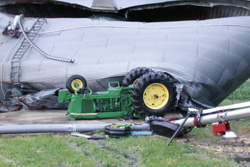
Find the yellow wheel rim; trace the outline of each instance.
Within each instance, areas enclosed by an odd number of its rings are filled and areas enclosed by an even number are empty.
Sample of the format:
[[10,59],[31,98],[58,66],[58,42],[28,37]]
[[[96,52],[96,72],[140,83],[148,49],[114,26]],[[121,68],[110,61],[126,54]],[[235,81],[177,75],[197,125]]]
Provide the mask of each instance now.
[[83,82],[79,79],[74,79],[71,83],[71,85],[72,89],[77,90],[81,88],[83,88]]
[[166,105],[169,99],[169,92],[167,88],[162,84],[158,83],[152,83],[154,84],[150,84],[144,91],[143,96],[143,100],[147,107],[151,109],[160,109]]

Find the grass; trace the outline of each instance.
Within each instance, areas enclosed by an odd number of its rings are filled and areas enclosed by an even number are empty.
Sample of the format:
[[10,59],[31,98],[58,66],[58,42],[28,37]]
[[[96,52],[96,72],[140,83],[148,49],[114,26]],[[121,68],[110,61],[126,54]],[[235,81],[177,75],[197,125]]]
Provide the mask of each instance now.
[[167,166],[190,167],[195,165],[207,167],[222,166],[237,166],[235,162],[229,157],[222,155],[218,155],[210,151],[193,147],[186,144],[181,144],[175,141],[168,147],[166,144],[169,139],[157,136],[152,136],[130,137],[119,139],[109,139],[91,142],[84,138],[78,138],[63,134],[44,134],[42,135],[2,135],[0,139],[0,166],[7,167],[23,166],[27,167],[42,166],[72,167],[79,166],[87,167],[98,166],[108,166],[112,167],[119,166],[150,166]]
[[241,100],[250,100],[250,79],[249,79],[244,83],[237,89],[227,98],[230,100],[236,100],[234,99]]
[[238,134],[243,135],[247,138],[250,139],[250,119],[245,119],[243,120],[233,121],[232,120],[230,124],[234,131]]
[[248,101],[250,100],[250,79],[249,79],[238,88],[230,95],[219,105],[223,106],[221,105],[227,105],[239,103],[243,102]]
[[38,135],[40,136],[32,135],[28,135],[22,136],[18,135],[15,137],[9,137],[9,135],[5,135],[1,137],[0,144],[0,154],[1,152],[0,161],[0,166],[24,166],[28,167],[41,166],[61,166],[59,165],[68,166],[75,166],[72,164],[77,164],[80,166],[94,166],[94,163],[88,158],[84,156],[78,155],[74,149],[73,149],[62,140],[62,136],[55,135],[49,134],[44,135]]

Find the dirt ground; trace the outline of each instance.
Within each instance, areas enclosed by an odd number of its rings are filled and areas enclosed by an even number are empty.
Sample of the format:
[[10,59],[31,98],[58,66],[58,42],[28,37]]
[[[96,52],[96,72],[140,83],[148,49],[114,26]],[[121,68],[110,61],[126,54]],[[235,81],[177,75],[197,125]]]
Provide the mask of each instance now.
[[0,125],[14,125],[33,124],[52,124],[71,123],[73,122],[78,124],[87,123],[119,123],[140,123],[144,121],[138,120],[127,120],[125,121],[121,119],[112,119],[92,120],[72,120],[66,117],[66,110],[33,110],[31,111],[24,111],[12,112],[4,113],[0,114]]
[[218,143],[213,141],[213,139],[208,139],[200,141],[189,138],[178,139],[178,142],[183,143],[185,143],[189,145],[201,148],[208,150],[210,150],[219,154],[229,155],[233,157],[235,161],[239,164],[239,167],[250,167],[250,139],[245,137],[246,136],[240,136],[238,140],[225,140],[221,139]]

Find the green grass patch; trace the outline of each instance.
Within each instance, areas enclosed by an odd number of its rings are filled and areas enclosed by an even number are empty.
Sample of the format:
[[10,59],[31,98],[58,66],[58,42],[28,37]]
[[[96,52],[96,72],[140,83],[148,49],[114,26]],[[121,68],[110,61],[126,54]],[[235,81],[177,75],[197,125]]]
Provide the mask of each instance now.
[[250,100],[250,79],[249,79],[244,83],[231,94],[219,105],[221,106],[233,104],[245,102]]
[[89,141],[84,138],[79,138],[68,135],[60,135],[45,134],[41,135],[17,135],[13,137],[13,135],[2,135],[0,138],[0,166],[15,167],[43,166],[78,167],[106,166],[110,167],[123,166],[142,166],[140,167],[149,166],[167,166],[190,167],[195,165],[198,166],[210,167],[219,166],[236,166],[236,163],[229,157],[222,155],[218,155],[210,151],[193,147],[186,144],[181,144],[174,140],[169,147],[166,144],[169,139],[157,136],[152,136],[130,137],[119,139],[110,139],[95,141]]
[[249,79],[238,88],[229,96],[228,97],[229,100],[249,100],[250,98],[250,79]]
[[63,141],[61,136],[57,135],[47,134],[45,135],[37,135],[39,136],[30,135],[20,136],[8,138],[8,135],[2,135],[0,142],[0,162],[1,166],[24,166],[26,167],[43,166],[53,167],[58,166],[66,166],[71,167],[76,166],[95,166],[95,164],[92,160],[85,156],[77,153],[76,149],[73,149]]
[[[235,164],[232,160],[223,156],[218,158],[213,152],[207,151],[203,149],[199,149],[185,144],[181,144],[175,141],[169,146],[165,146],[169,139],[157,136],[149,136],[147,137],[131,137],[122,139],[118,145],[116,140],[110,140],[107,142],[110,147],[116,147],[120,150],[126,150],[132,154],[130,155],[139,155],[140,159],[138,166],[177,166],[182,167],[180,166],[190,167],[195,165],[202,166],[230,166],[230,163]],[[220,158],[226,161],[222,162]]]
[[246,119],[234,121],[231,121],[230,123],[231,127],[237,134],[241,136],[242,135],[246,137],[246,138],[250,138],[250,118]]

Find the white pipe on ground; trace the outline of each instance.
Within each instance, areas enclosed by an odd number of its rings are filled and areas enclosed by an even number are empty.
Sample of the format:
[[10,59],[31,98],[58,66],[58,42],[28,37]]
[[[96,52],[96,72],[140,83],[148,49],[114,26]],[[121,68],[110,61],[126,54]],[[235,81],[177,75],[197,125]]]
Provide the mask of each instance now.
[[[107,125],[111,125],[109,124],[77,124],[71,123],[73,124],[49,124],[23,125],[10,125],[0,126],[0,134],[9,134],[28,133],[41,133],[60,132],[89,132],[98,130],[103,129]],[[149,125],[147,124],[132,124],[131,129],[132,130],[147,130],[149,129]]]
[[[230,111],[229,111],[218,113],[207,115],[205,115],[201,116],[200,120],[201,124],[206,125],[206,124],[210,124],[218,122],[226,121],[237,120],[241,119],[250,118],[250,107],[248,108],[241,109]],[[184,125],[184,127],[194,127],[194,117],[192,117],[188,119]],[[172,121],[172,123],[180,124],[185,120],[183,119],[179,119],[181,120]]]
[[202,114],[207,114],[220,111],[229,110],[237,109],[242,108],[250,107],[250,102],[245,102],[243,103],[234,104],[230,105],[217,107],[209,109],[207,109],[203,110]]

